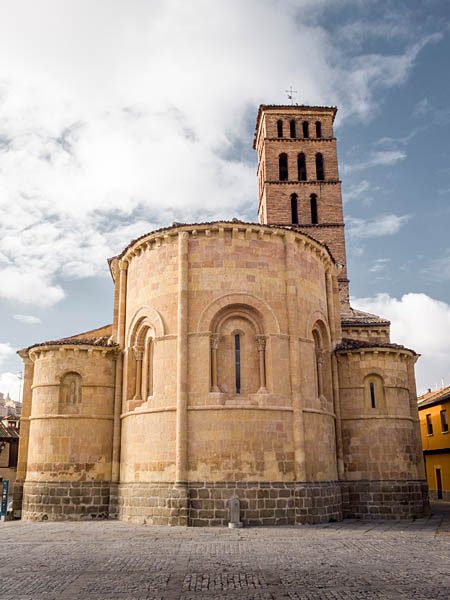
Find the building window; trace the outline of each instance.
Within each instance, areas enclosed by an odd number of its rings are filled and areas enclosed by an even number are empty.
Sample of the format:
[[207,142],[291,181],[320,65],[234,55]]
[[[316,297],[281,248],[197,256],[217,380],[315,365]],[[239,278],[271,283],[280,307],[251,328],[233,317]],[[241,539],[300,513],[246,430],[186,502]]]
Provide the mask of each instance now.
[[283,122],[282,120],[278,120],[277,123],[277,133],[278,137],[283,137]]
[[241,375],[240,354],[241,348],[240,339],[240,335],[236,333],[234,337],[235,341],[235,380],[236,394],[241,394]]
[[291,197],[291,216],[292,224],[298,224],[298,199],[297,194],[292,194]]
[[297,160],[298,174],[298,180],[301,181],[306,181],[307,177],[306,168],[305,156],[304,153],[299,153],[298,156]]
[[316,129],[316,136],[317,138],[321,138],[322,136],[321,123],[320,121],[316,121],[315,125]]
[[311,219],[311,223],[314,224],[318,224],[318,213],[317,202],[317,198],[316,194],[311,194],[310,199]]
[[427,434],[428,435],[433,435],[433,427],[431,414],[427,414],[426,416]]
[[316,176],[317,180],[324,180],[324,172],[323,157],[321,153],[317,153],[316,156]]
[[291,138],[295,138],[296,136],[296,124],[295,120],[291,120],[290,123],[290,136]]
[[303,137],[305,138],[309,138],[309,125],[308,121],[304,121],[302,125],[303,129]]
[[376,408],[375,390],[375,386],[373,382],[370,382],[369,388],[370,388],[371,407],[372,408]]
[[280,181],[284,181],[288,180],[288,171],[287,154],[283,153],[279,155],[279,177]]
[[441,424],[442,428],[442,433],[449,433],[448,422],[447,410],[445,409],[440,411]]
[[80,374],[73,372],[68,372],[61,378],[59,392],[59,413],[78,413],[82,400],[82,380]]

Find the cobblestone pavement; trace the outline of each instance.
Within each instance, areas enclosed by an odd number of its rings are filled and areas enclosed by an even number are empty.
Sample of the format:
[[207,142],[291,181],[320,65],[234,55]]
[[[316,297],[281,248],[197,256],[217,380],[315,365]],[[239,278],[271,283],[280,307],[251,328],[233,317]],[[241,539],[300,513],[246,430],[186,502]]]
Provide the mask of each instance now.
[[13,522],[0,523],[1,554],[0,573],[0,599],[16,600],[145,600],[241,600],[322,600],[379,599],[450,600],[450,513],[437,510],[432,517],[408,522],[351,520],[325,525],[231,530],[224,528],[170,528],[138,525],[112,521],[41,523]]

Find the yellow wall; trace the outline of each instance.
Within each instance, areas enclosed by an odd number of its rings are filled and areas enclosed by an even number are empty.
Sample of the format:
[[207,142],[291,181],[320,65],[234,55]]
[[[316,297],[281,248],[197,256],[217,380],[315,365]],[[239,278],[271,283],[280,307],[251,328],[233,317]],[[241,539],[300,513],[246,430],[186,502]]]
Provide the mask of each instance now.
[[[450,398],[440,403],[433,406],[424,407],[419,410],[422,442],[423,450],[450,449],[450,433],[443,433],[442,430],[440,412],[447,409],[447,416],[450,421]],[[450,453],[425,454],[425,460],[428,486],[430,490],[430,495],[433,500],[437,500],[437,484],[436,469],[440,469],[442,482],[443,496],[443,500],[450,501]],[[431,414],[433,429],[433,434],[429,435],[427,431],[426,415]]]

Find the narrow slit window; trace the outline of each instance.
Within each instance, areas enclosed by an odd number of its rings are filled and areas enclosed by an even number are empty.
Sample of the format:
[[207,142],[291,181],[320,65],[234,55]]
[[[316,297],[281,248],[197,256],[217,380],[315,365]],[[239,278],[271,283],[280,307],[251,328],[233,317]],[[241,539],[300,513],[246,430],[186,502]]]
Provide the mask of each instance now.
[[298,199],[297,194],[292,194],[291,197],[291,216],[292,224],[298,224]]
[[324,180],[324,170],[323,157],[321,153],[317,153],[319,154],[316,154],[316,176],[317,180]]
[[290,136],[291,138],[295,138],[296,136],[296,124],[295,120],[291,120],[290,123]]
[[373,382],[370,382],[369,386],[370,392],[371,406],[372,408],[376,408],[375,388],[375,386]]
[[241,380],[240,357],[240,335],[236,333],[235,338],[235,374],[236,394],[241,394]]
[[322,122],[318,121],[315,123],[316,129],[316,136],[317,138],[321,138],[322,136],[322,132],[321,123]]
[[288,171],[287,154],[283,153],[279,156],[279,177],[280,181],[284,181],[288,180]]
[[308,121],[304,121],[302,126],[303,128],[303,137],[305,138],[309,138],[309,125]]
[[427,414],[426,417],[427,434],[429,435],[433,435],[433,427],[431,414]]
[[449,433],[448,422],[447,410],[445,409],[440,411],[441,423],[442,429],[442,433]]
[[307,177],[305,156],[303,152],[299,154],[297,159],[298,173],[298,180],[301,181],[306,181]]
[[277,133],[278,137],[283,137],[283,122],[282,120],[278,120],[277,123]]
[[311,219],[311,224],[318,224],[318,215],[317,198],[316,194],[311,194],[310,199]]

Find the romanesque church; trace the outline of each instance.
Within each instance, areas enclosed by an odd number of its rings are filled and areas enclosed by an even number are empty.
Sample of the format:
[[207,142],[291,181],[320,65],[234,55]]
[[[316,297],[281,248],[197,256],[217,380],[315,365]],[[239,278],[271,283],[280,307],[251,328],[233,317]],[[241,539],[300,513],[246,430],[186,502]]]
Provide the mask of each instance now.
[[257,117],[254,147],[258,154],[258,222],[177,223],[134,239],[118,256],[108,260],[114,287],[113,324],[67,338],[35,344],[19,352],[25,364],[23,412],[15,496],[16,515],[29,520],[114,518],[152,524],[204,526],[228,524],[230,499],[238,497],[241,522],[252,525],[296,524],[325,522],[350,516],[368,518],[404,518],[422,515],[428,508],[418,420],[414,368],[416,352],[390,342],[389,321],[351,308],[349,302],[341,187],[333,127],[336,107],[260,105]]

